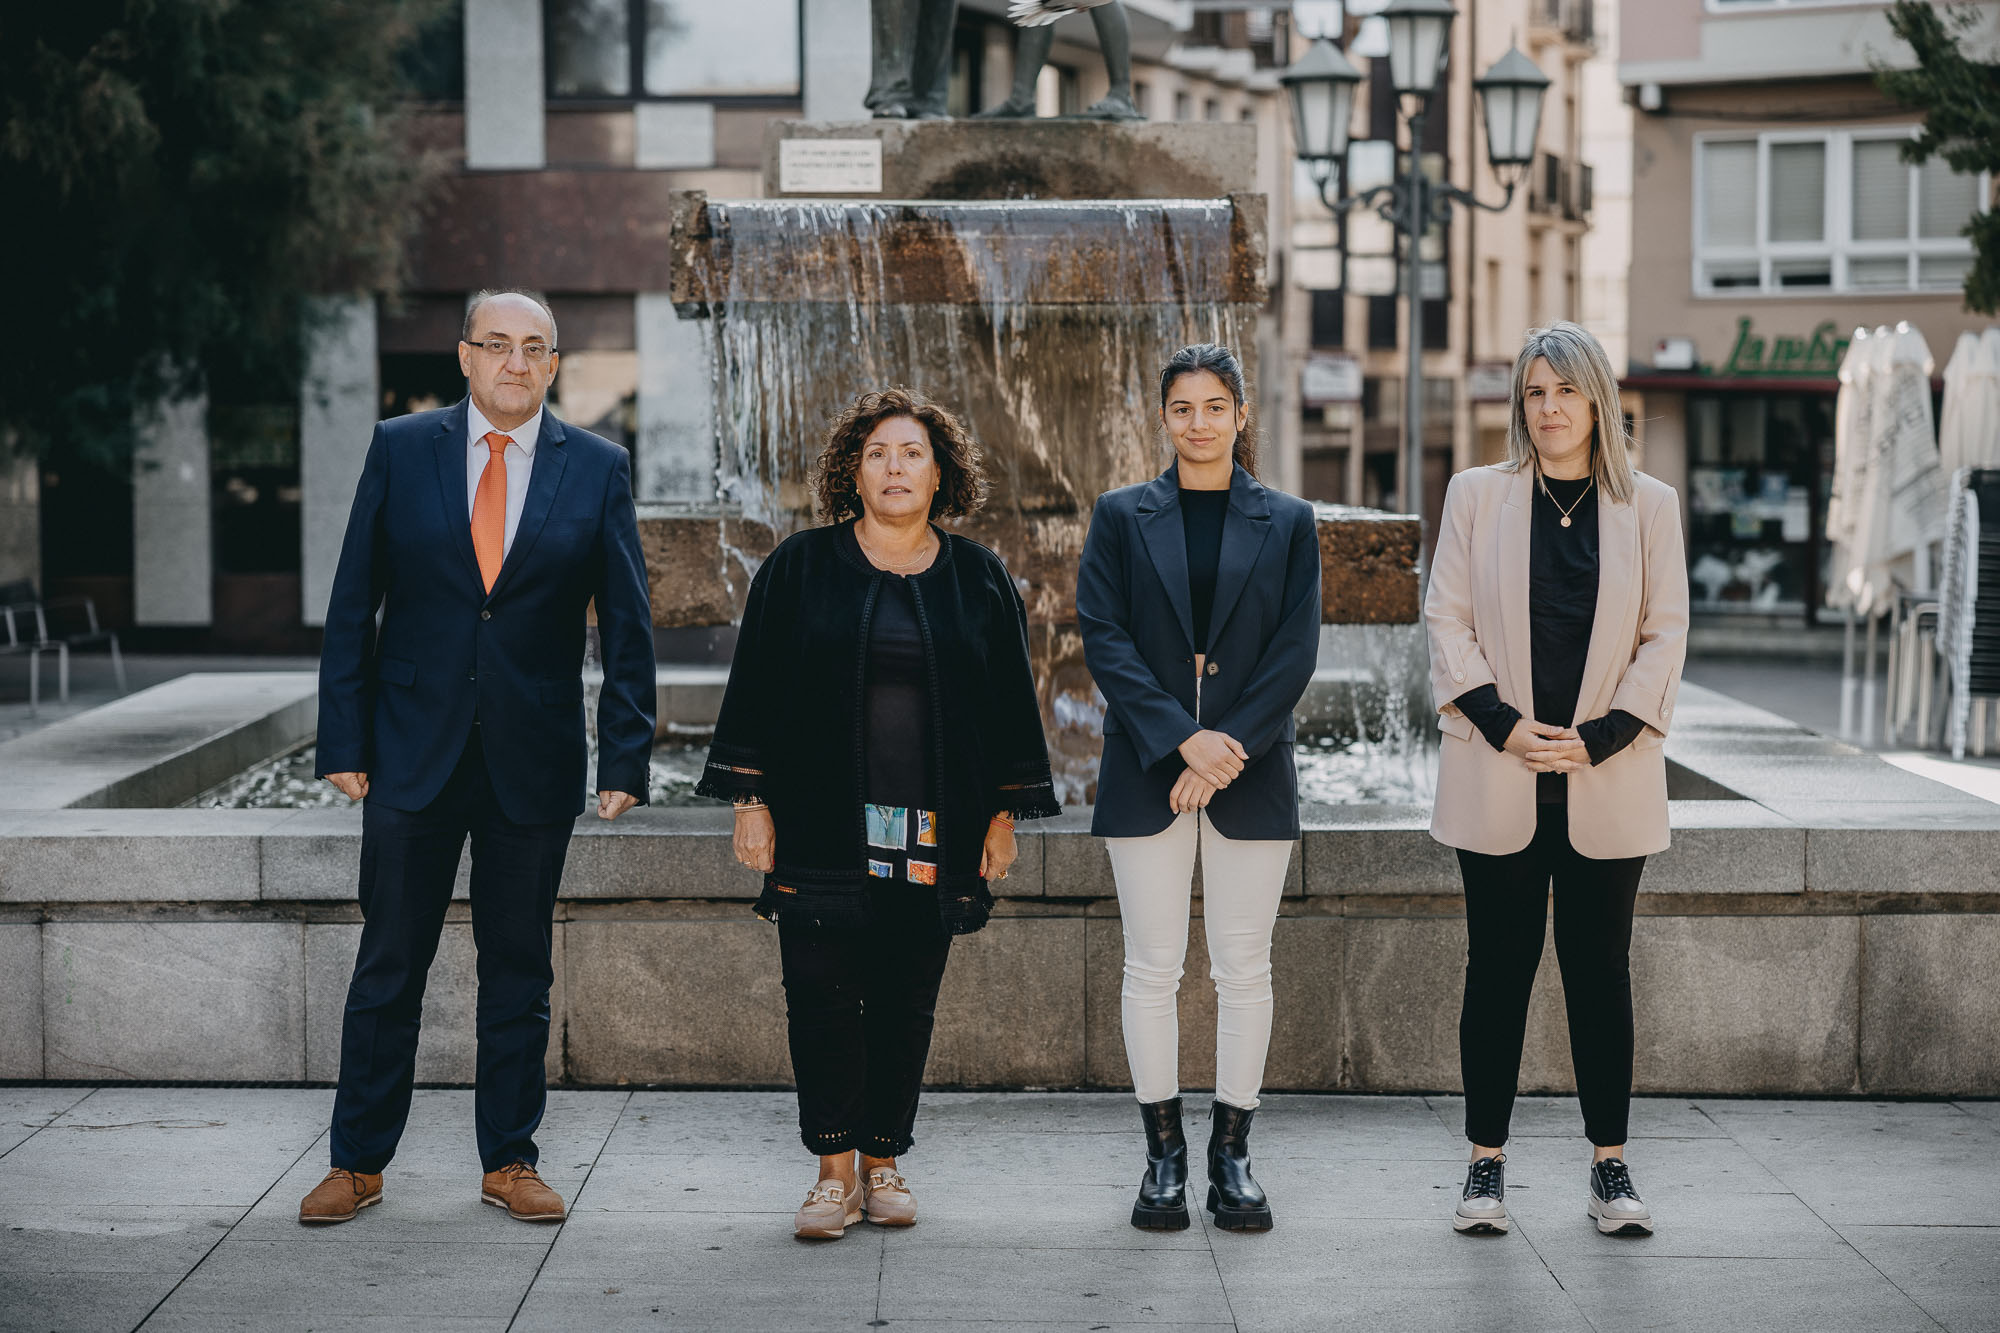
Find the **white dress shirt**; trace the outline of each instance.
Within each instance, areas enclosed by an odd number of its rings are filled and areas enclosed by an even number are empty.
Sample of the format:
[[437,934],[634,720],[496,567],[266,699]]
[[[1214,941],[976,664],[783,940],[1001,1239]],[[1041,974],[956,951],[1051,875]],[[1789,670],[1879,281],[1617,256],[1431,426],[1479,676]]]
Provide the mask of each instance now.
[[[510,552],[519,524],[527,492],[544,409],[538,409],[531,418],[513,431],[500,432],[511,439],[503,454],[507,469],[506,510],[502,559]],[[467,485],[467,514],[469,523],[480,480],[491,459],[491,451],[484,437],[496,429],[468,398]]]

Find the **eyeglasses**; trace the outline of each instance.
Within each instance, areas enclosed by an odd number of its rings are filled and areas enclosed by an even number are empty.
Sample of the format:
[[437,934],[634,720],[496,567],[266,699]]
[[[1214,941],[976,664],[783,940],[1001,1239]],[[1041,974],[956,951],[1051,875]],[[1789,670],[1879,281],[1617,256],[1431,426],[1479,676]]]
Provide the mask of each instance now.
[[[511,359],[516,346],[505,340],[496,340],[486,341],[468,341],[468,345],[484,352],[495,359],[505,361]],[[541,363],[554,354],[555,349],[543,343],[528,343],[521,346],[520,350],[524,358],[531,363]]]

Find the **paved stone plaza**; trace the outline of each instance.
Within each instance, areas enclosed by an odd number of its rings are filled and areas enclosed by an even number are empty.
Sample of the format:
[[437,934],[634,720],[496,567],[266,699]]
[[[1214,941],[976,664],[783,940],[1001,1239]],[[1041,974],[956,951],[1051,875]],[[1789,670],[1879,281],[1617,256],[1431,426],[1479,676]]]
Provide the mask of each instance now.
[[1140,1233],[1126,1223],[1141,1150],[1130,1097],[1117,1094],[938,1094],[927,1099],[907,1167],[923,1213],[916,1229],[892,1233],[864,1225],[831,1244],[794,1241],[789,1220],[811,1177],[787,1093],[553,1092],[542,1140],[545,1175],[573,1204],[567,1225],[534,1228],[479,1202],[469,1091],[422,1091],[383,1202],[348,1224],[310,1232],[294,1222],[298,1201],[325,1169],[330,1090],[0,1087],[0,1327],[9,1330],[689,1329],[1240,1330],[2000,1330],[2000,1103],[1640,1099],[1629,1160],[1660,1224],[1649,1240],[1599,1237],[1583,1211],[1585,1146],[1572,1100],[1525,1099],[1518,1108],[1508,1178],[1515,1230],[1502,1238],[1459,1237],[1447,1225],[1464,1158],[1456,1097],[1269,1097],[1253,1141],[1279,1224],[1272,1234]]

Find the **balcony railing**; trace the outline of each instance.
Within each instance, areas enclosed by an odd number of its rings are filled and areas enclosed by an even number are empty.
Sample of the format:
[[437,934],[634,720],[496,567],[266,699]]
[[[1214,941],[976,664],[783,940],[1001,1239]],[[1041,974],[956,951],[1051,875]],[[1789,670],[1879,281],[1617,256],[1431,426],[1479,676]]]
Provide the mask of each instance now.
[[1530,20],[1534,25],[1559,31],[1571,42],[1588,46],[1595,46],[1595,0],[1531,0]]
[[1528,206],[1531,212],[1578,221],[1586,221],[1594,203],[1594,179],[1592,169],[1588,164],[1567,161],[1556,154],[1545,153],[1538,155],[1529,175]]

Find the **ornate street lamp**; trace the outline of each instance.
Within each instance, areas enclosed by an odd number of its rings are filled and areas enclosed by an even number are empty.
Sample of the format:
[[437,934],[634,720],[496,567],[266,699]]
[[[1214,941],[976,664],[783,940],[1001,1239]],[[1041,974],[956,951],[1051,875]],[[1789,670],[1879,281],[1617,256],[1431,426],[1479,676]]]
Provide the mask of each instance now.
[[1305,55],[1285,71],[1280,80],[1292,101],[1297,155],[1308,163],[1317,184],[1323,184],[1337,163],[1345,158],[1350,136],[1350,124],[1356,89],[1364,77],[1330,40],[1322,37],[1315,38]]
[[1455,9],[1449,0],[1395,0],[1380,12],[1388,27],[1390,79],[1401,103],[1407,97],[1408,149],[1401,178],[1357,196],[1342,197],[1335,180],[1349,144],[1347,127],[1359,74],[1329,40],[1317,38],[1304,56],[1280,77],[1293,103],[1296,155],[1307,163],[1326,206],[1335,213],[1371,205],[1402,234],[1405,251],[1404,286],[1408,340],[1404,442],[1405,493],[1401,508],[1423,517],[1420,240],[1429,225],[1448,221],[1452,204],[1498,212],[1508,207],[1534,153],[1541,112],[1550,80],[1518,50],[1511,49],[1474,83],[1485,115],[1488,158],[1506,193],[1498,203],[1487,203],[1446,181],[1431,181],[1422,173],[1421,158],[1429,99],[1447,68]]
[[1489,162],[1501,180],[1518,179],[1519,173],[1533,162],[1542,107],[1550,81],[1518,48],[1511,48],[1473,84],[1483,106]]
[[1444,72],[1449,54],[1449,32],[1457,12],[1449,0],[1395,0],[1380,12],[1389,30],[1391,83],[1398,95],[1430,96]]

